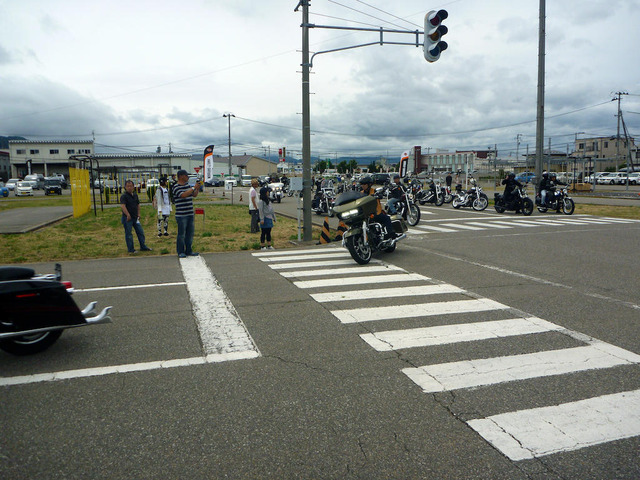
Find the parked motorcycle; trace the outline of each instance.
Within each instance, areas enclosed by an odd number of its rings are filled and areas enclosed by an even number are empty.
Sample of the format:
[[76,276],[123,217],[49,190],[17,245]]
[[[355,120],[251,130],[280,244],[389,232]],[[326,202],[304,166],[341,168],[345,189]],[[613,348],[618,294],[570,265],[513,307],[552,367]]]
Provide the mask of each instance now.
[[334,214],[334,209],[333,209],[335,197],[332,189],[325,188],[316,192],[316,193],[312,201],[312,208],[316,214],[321,215],[327,215],[333,218]]
[[354,191],[348,191],[338,196],[335,201],[334,209],[339,219],[349,227],[343,236],[343,244],[348,250],[354,260],[359,264],[368,264],[374,252],[381,251],[389,254],[395,250],[397,242],[406,237],[407,226],[401,216],[397,215],[391,216],[391,220],[394,231],[398,235],[395,239],[390,237],[381,223],[373,221],[377,206],[377,198],[371,195],[367,195]]
[[444,198],[444,203],[451,203],[455,197],[455,193],[451,192],[451,187],[448,185],[444,185],[446,186],[442,187],[442,191]]
[[482,211],[486,209],[488,205],[488,196],[483,192],[482,188],[473,177],[469,180],[472,186],[468,191],[463,190],[461,184],[456,184],[456,193],[452,201],[453,208],[470,207],[477,211]]
[[389,210],[388,195],[389,189],[386,190],[387,196],[387,202],[384,207],[386,212],[390,215],[399,215],[411,226],[417,225],[421,217],[421,212],[413,199],[413,195],[409,192],[405,191],[403,187],[402,191],[402,195],[398,202],[395,203],[396,213],[392,214]]
[[558,189],[548,190],[546,198],[546,202],[543,206],[541,199],[541,195],[539,191],[535,198],[535,203],[539,212],[544,213],[548,210],[555,210],[558,214],[561,209],[564,214],[569,215],[573,214],[575,209],[575,202],[568,194],[568,186],[563,186]]
[[532,214],[534,205],[533,201],[527,196],[526,189],[527,184],[522,187],[516,187],[514,191],[513,199],[508,202],[505,201],[503,194],[495,193],[494,197],[495,209],[497,213],[502,213],[507,210],[514,211],[517,213],[523,213],[523,215],[528,216]]
[[441,190],[439,182],[437,184],[431,179],[429,186],[429,190],[421,189],[416,198],[420,204],[420,205],[424,205],[428,203],[432,203],[437,206],[441,206],[444,202],[444,196]]
[[97,302],[91,302],[83,310],[79,310],[71,295],[73,288],[70,282],[62,282],[61,266],[57,263],[54,274],[36,275],[34,269],[23,267],[0,267],[0,349],[15,355],[26,355],[40,352],[51,346],[61,335],[64,329],[110,322],[109,312],[112,307],[107,307],[93,317]]

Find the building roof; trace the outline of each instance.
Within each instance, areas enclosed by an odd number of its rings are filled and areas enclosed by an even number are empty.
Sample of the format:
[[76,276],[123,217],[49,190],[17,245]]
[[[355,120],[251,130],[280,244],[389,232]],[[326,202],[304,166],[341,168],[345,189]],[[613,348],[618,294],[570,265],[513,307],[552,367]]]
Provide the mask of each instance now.
[[9,140],[9,144],[92,144],[94,140]]

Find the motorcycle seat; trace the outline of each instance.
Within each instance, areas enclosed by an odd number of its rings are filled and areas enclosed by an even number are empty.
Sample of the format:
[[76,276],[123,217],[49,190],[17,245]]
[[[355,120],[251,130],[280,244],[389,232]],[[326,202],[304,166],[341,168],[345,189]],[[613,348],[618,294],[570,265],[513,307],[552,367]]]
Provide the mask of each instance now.
[[33,269],[25,267],[18,267],[9,266],[5,267],[0,267],[0,281],[22,280],[31,278],[35,275],[35,271]]

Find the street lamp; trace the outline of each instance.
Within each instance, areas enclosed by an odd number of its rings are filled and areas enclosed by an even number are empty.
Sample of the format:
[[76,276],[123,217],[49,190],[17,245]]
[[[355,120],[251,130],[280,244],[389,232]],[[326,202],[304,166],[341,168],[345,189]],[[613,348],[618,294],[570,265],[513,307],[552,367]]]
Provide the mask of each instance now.
[[231,154],[231,144],[230,123],[230,119],[231,117],[235,117],[235,115],[231,113],[223,114],[223,118],[228,118],[228,156],[229,154],[228,163],[228,176],[232,176]]

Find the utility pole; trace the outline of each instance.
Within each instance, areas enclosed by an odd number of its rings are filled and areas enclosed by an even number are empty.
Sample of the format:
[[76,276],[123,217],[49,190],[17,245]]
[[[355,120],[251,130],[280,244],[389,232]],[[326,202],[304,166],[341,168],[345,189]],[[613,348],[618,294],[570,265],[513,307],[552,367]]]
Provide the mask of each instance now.
[[621,96],[629,94],[626,92],[617,92],[614,94],[618,97],[611,100],[613,101],[617,100],[617,109],[618,107],[617,116],[617,126],[616,147],[616,171],[620,170],[619,169],[620,157],[620,135],[621,113]]
[[304,241],[312,241],[311,201],[311,186],[310,121],[310,88],[309,35],[309,5],[311,0],[300,0],[294,11],[298,11],[299,7],[302,6],[302,113],[302,148],[303,170],[303,237]]
[[545,33],[546,29],[545,25],[546,17],[546,0],[540,0],[539,5],[539,36],[538,71],[537,104],[536,148],[536,154],[535,173],[537,180],[541,179],[543,163],[544,121],[544,104],[545,82]]
[[229,114],[223,114],[223,118],[228,118],[228,174],[230,178],[232,175],[231,152],[231,142],[230,123],[230,119],[231,117],[235,117],[235,115],[231,113],[227,113]]

